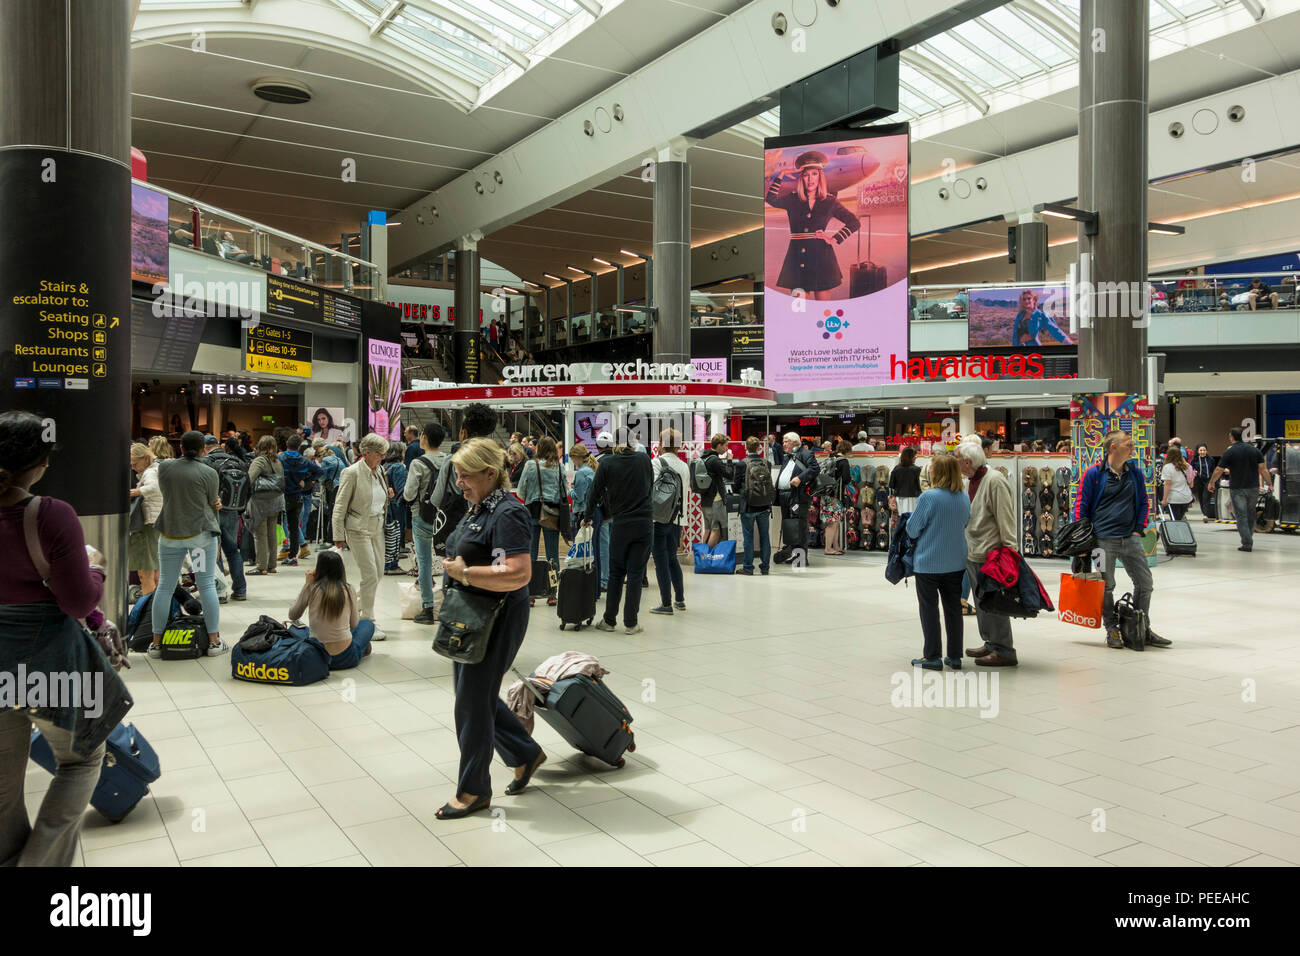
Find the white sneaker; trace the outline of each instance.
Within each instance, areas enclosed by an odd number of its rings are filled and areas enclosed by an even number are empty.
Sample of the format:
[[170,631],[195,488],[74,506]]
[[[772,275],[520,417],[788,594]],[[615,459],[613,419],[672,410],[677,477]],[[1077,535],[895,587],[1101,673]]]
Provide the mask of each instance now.
[[212,657],[221,656],[229,652],[230,648],[221,638],[216,645],[210,644],[206,650],[207,656]]
[[148,657],[152,659],[161,659],[161,646],[158,644],[151,644],[148,650]]
[[376,626],[372,637],[372,641],[382,641],[386,639],[386,633]]
[[630,635],[638,634],[643,632],[643,628],[639,623],[633,626],[624,628],[625,634]]

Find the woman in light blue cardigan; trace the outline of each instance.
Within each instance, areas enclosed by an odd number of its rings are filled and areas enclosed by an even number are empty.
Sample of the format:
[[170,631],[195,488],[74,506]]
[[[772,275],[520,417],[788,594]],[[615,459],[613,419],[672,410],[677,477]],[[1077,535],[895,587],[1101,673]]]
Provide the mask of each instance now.
[[[953,455],[936,455],[930,466],[930,488],[919,497],[916,507],[907,520],[906,530],[913,547],[913,566],[924,642],[922,658],[912,660],[913,666],[940,671],[945,664],[954,669],[961,669],[963,629],[961,602],[962,579],[966,568],[967,548],[965,529],[970,517],[970,500],[964,488],[957,460]],[[943,645],[940,638],[939,606],[942,602],[947,642],[947,656],[941,656]]]
[[[544,436],[538,442],[535,457],[524,465],[517,490],[518,497],[528,506],[532,516],[533,532],[531,554],[533,560],[537,560],[539,549],[539,537],[545,540],[547,558],[555,571],[559,571],[559,531],[569,525],[569,513],[563,472],[560,466],[558,446],[552,437]],[[540,505],[543,502],[557,506],[560,511],[560,528],[546,528],[540,524]],[[557,602],[553,593],[548,598],[548,605],[554,606]]]

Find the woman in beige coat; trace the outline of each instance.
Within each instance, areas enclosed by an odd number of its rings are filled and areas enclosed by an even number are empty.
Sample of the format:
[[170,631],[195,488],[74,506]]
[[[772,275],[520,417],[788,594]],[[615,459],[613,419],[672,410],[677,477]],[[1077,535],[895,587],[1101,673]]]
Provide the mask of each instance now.
[[[382,436],[372,433],[363,437],[358,444],[359,460],[341,472],[333,510],[333,536],[336,548],[345,546],[352,551],[360,570],[359,617],[374,621],[375,595],[384,564],[384,517],[388,501],[393,495],[381,465],[390,443]],[[383,640],[386,634],[376,626],[373,640]]]

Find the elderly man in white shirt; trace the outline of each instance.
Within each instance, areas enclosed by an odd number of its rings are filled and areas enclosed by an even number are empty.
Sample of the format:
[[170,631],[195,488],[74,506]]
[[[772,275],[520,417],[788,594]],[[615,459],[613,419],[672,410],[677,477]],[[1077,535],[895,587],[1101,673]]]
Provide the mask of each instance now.
[[870,453],[875,451],[874,447],[869,441],[869,437],[867,431],[860,431],[857,435],[858,442],[851,447],[854,453]]
[[[393,494],[381,465],[389,444],[388,440],[377,434],[372,433],[363,437],[358,444],[360,459],[341,471],[333,512],[333,535],[336,548],[342,548],[345,543],[355,556],[360,571],[359,616],[374,621],[375,597],[384,562],[384,518],[388,500]],[[372,640],[383,640],[386,635],[377,626]]]

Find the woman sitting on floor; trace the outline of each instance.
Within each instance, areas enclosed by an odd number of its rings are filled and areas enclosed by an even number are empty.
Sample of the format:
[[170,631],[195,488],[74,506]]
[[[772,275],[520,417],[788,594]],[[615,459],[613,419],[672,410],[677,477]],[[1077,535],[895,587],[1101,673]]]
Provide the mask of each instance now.
[[330,657],[330,670],[352,668],[371,652],[371,642],[374,632],[373,620],[360,620],[356,596],[346,579],[345,567],[340,553],[333,550],[319,552],[315,570],[307,573],[303,588],[289,611],[289,620],[298,621],[305,610],[308,614],[309,629],[291,628],[293,632],[306,637],[308,633],[323,644]]

